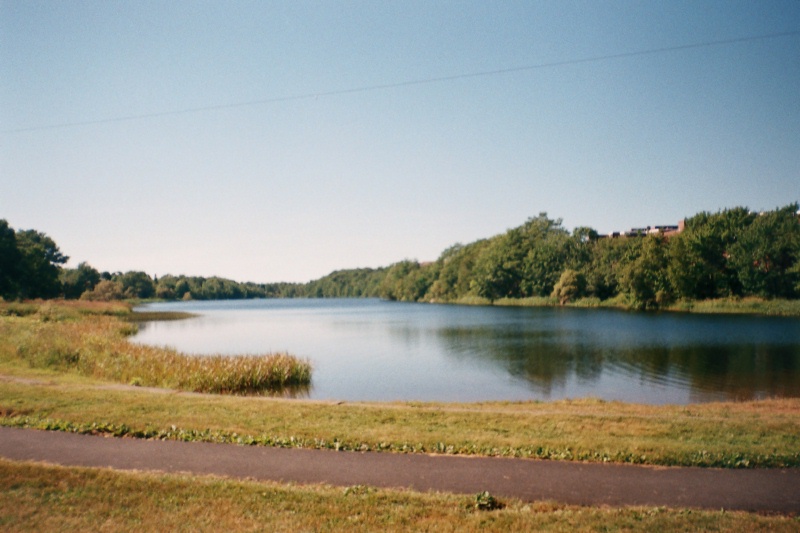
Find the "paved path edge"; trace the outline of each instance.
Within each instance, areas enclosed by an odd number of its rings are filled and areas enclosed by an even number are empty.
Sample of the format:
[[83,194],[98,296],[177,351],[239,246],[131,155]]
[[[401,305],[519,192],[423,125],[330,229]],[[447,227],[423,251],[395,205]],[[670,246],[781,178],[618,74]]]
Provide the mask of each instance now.
[[792,514],[800,514],[800,469],[729,469],[682,467],[656,467],[504,458],[295,449],[93,436],[54,431],[0,427],[0,457],[18,461],[41,461],[60,465],[217,475],[234,478],[303,483],[322,483],[338,486],[366,485],[378,487],[471,494],[487,491],[496,496],[518,498],[525,501],[549,500],[568,504],[622,506],[663,506],[677,508],[723,509]]

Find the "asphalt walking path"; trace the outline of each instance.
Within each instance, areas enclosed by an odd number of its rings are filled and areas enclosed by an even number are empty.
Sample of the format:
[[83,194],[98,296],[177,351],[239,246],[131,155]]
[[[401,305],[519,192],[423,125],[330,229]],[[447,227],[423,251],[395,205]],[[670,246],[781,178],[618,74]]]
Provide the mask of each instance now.
[[0,457],[18,461],[27,460],[74,466],[216,475],[234,478],[303,483],[323,483],[340,486],[365,485],[380,487],[471,494],[488,491],[494,496],[514,497],[527,501],[548,500],[569,504],[623,506],[637,505],[721,509],[800,514],[800,469],[732,469],[653,467],[501,458],[292,449],[221,444],[115,438],[48,431],[0,427]]

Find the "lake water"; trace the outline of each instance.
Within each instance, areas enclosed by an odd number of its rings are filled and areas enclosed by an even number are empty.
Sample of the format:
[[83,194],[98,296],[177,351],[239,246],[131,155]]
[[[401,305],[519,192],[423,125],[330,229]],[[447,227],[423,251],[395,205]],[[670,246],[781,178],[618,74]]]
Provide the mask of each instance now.
[[144,323],[132,341],[155,345],[167,345],[192,354],[243,354],[285,351],[311,361],[313,368],[312,386],[298,396],[355,401],[419,400],[432,401],[545,400],[588,397],[654,404],[800,396],[800,319],[793,318],[665,313],[636,313],[602,309],[477,307],[389,302],[373,299],[277,299],[147,304],[144,309],[189,311],[201,316],[181,321]]

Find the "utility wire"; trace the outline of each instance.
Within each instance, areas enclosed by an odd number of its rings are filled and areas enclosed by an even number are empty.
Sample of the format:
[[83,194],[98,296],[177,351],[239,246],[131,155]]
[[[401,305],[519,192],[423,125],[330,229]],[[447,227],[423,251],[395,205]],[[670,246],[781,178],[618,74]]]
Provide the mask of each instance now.
[[369,85],[351,88],[268,98],[237,103],[221,104],[167,111],[115,117],[111,118],[46,125],[8,130],[2,130],[3,134],[28,132],[102,124],[171,116],[268,104],[353,94],[444,82],[465,79],[498,75],[588,63],[658,54],[677,51],[742,43],[800,35],[800,29],[785,32],[696,43],[613,54],[550,62],[494,70],[418,79],[392,83]]

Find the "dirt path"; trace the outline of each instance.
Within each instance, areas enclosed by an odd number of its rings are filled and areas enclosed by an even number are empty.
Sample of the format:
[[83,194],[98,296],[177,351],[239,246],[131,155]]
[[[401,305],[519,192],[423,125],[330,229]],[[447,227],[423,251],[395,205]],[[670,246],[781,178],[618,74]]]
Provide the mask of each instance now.
[[526,501],[551,500],[569,504],[622,506],[637,505],[723,509],[800,514],[800,469],[744,470],[689,468],[663,468],[514,459],[381,453],[365,453],[294,449],[112,438],[65,433],[0,427],[0,456],[13,460],[34,460],[70,466],[106,467],[127,470],[151,470],[169,472],[185,472],[285,482],[324,483],[341,486],[364,485],[473,494],[486,490],[496,496],[516,497]]

